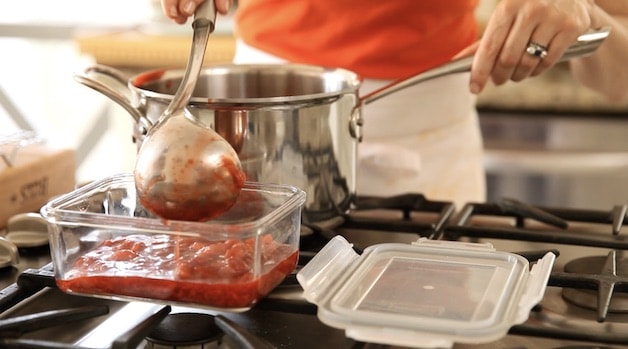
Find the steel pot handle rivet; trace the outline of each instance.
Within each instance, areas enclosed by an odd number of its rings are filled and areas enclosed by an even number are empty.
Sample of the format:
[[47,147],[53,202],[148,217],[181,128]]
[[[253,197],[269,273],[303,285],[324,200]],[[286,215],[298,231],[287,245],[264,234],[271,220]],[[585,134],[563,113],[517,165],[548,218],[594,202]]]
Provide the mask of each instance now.
[[351,115],[348,125],[350,135],[354,138],[359,142],[361,142],[363,138],[362,127],[364,123],[361,112],[359,108],[354,108]]

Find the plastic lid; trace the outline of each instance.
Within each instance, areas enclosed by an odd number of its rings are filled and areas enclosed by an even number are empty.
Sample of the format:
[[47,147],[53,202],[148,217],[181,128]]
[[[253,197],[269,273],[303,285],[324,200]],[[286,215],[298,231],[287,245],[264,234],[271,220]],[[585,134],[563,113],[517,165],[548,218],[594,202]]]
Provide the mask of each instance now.
[[416,347],[451,347],[454,342],[469,343],[481,343],[495,340],[505,335],[510,327],[527,319],[531,308],[542,299],[555,257],[551,252],[530,269],[528,261],[519,255],[497,251],[489,244],[481,244],[421,239],[412,245],[396,243],[375,245],[367,248],[360,257],[343,237],[336,236],[298,273],[297,278],[304,289],[304,295],[307,300],[318,305],[318,319],[331,326],[345,329],[347,336],[362,341]]

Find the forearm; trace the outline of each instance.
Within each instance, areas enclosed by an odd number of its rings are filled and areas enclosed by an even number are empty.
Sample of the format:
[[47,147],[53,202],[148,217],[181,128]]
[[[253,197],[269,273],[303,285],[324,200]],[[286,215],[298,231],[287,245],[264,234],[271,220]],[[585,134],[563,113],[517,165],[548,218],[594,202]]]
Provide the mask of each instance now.
[[593,55],[584,58],[572,60],[570,63],[573,74],[576,79],[584,85],[598,91],[607,97],[610,101],[617,102],[628,100],[628,14],[616,14],[612,15],[598,6],[594,9],[592,25],[598,27],[611,26],[611,33],[607,39]]

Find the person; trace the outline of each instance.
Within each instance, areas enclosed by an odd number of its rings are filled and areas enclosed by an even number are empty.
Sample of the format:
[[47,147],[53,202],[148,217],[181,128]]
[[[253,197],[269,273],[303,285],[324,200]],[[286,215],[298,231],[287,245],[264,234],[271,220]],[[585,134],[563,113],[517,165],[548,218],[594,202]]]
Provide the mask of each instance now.
[[[593,28],[610,27],[611,33],[600,48],[591,56],[571,60],[569,64],[573,75],[580,83],[601,93],[613,101],[625,100],[628,92],[628,0],[501,0],[497,2],[480,36],[475,13],[479,0],[422,1],[416,0],[376,1],[342,0],[330,1],[312,0],[239,0],[235,14],[236,53],[234,63],[273,63],[292,62],[346,68],[366,78],[359,91],[362,95],[400,79],[456,58],[475,54],[470,73],[455,74],[412,86],[366,106],[364,110],[363,140],[360,144],[357,177],[357,194],[385,196],[413,192],[423,193],[429,199],[454,201],[457,205],[485,200],[485,175],[482,160],[482,142],[474,98],[491,82],[497,85],[540,75],[555,65],[566,49],[582,34]],[[165,15],[180,24],[185,23],[202,0],[161,0]],[[217,11],[226,15],[232,5],[230,0],[215,0]]]

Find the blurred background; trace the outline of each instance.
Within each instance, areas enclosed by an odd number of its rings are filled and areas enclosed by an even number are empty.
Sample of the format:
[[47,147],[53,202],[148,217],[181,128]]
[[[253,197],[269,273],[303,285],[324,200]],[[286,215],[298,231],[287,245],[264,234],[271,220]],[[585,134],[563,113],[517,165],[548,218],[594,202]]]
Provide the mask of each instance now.
[[[77,182],[84,182],[111,174],[132,171],[136,147],[131,140],[132,119],[126,111],[104,96],[76,82],[73,78],[74,73],[96,63],[110,65],[130,74],[155,67],[183,66],[187,59],[191,29],[188,25],[179,26],[165,19],[162,14],[159,1],[147,0],[122,0],[100,1],[62,0],[55,1],[36,0],[27,2],[6,2],[1,5],[0,24],[0,136],[24,129],[33,129],[52,146],[75,149],[77,156]],[[221,51],[207,56],[206,64],[229,61],[233,50],[230,18],[220,18],[216,34],[228,40],[229,45],[221,44]]]
[[[148,69],[184,66],[189,52],[191,33],[189,25],[175,25],[162,15],[159,0],[119,0],[97,1],[67,0],[4,1],[0,16],[0,135],[21,129],[33,129],[53,146],[76,149],[78,183],[133,170],[136,148],[131,139],[133,122],[128,113],[108,98],[76,82],[72,75],[95,63],[116,67],[131,75]],[[487,148],[486,166],[489,173],[489,199],[509,195],[534,203],[579,206],[593,206],[628,201],[628,144],[627,105],[610,103],[571,80],[565,66],[558,66],[544,76],[496,88],[490,87],[480,95],[478,101]],[[218,18],[216,31],[210,39],[205,64],[230,62],[234,48],[231,16]],[[483,26],[497,0],[482,0],[477,12],[478,22]]]
[[[28,2],[18,1],[4,2],[0,14],[0,105],[0,134],[6,134],[18,128],[32,127],[53,145],[77,149],[78,160],[77,180],[84,181],[132,169],[135,148],[131,141],[132,120],[125,111],[107,98],[73,80],[73,74],[92,64],[105,64],[133,72],[158,67],[183,66],[187,60],[191,30],[188,25],[176,25],[163,17],[159,0],[119,0],[97,1],[67,0],[33,0]],[[233,51],[232,26],[230,17],[220,17],[206,57],[206,64],[229,62]],[[481,12],[488,12],[493,0],[485,0]]]

